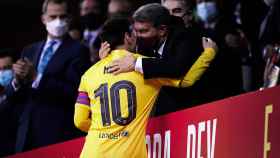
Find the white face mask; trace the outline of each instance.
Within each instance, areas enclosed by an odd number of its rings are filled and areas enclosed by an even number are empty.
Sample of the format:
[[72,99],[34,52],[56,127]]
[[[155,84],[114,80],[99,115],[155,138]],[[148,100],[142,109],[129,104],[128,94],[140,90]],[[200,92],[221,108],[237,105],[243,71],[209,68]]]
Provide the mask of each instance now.
[[13,71],[10,69],[6,69],[8,70],[0,70],[0,85],[4,87],[8,86],[11,81],[12,81],[13,77]]
[[264,0],[265,4],[268,6],[273,6],[273,5],[275,1],[276,0]]
[[198,4],[197,5],[197,14],[200,19],[204,22],[211,22],[211,20],[212,20],[216,17],[218,13],[217,9],[216,4],[215,2],[203,2]]
[[61,37],[67,33],[68,31],[68,24],[65,20],[61,20],[57,18],[57,19],[51,21],[46,23],[46,28],[49,34],[50,34],[55,37]]

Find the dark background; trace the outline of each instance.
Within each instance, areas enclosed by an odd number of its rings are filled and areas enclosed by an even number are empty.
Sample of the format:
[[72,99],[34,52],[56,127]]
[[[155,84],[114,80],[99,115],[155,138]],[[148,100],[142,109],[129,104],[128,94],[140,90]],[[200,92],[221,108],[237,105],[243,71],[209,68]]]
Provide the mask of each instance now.
[[[36,41],[39,41],[45,38],[46,33],[43,25],[41,22],[41,7],[44,0],[0,0],[0,49],[5,48],[14,48],[20,52],[23,48],[23,47]],[[237,0],[218,0],[218,1],[222,7],[223,13],[229,13],[233,10],[229,7]],[[146,3],[159,2],[161,0],[133,0],[137,7]],[[79,5],[79,0],[71,0],[71,7],[75,10],[74,14],[78,15],[79,11],[78,7]]]
[[40,7],[42,3],[42,0],[28,0],[28,4],[26,0],[0,0],[0,21],[1,19],[0,26],[0,49],[9,47],[10,48],[14,48],[20,51],[24,46],[33,42],[34,41],[42,39],[45,33],[43,25],[41,24],[40,17],[41,11]]
[[[23,48],[23,47],[36,41],[39,41],[45,38],[46,33],[43,25],[41,22],[41,7],[44,0],[0,0],[0,21],[1,19],[0,26],[0,49],[5,48],[14,48],[20,52]],[[78,13],[79,0],[72,0],[71,4],[73,9]],[[146,2],[142,0],[135,0],[135,2],[141,4]],[[154,2],[158,0],[145,0],[148,2]]]

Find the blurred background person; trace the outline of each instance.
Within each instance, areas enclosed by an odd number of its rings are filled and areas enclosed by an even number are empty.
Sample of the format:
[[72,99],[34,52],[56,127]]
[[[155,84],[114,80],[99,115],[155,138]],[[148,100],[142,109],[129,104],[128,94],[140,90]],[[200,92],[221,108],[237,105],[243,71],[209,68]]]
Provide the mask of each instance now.
[[98,0],[83,0],[80,4],[80,10],[81,24],[84,29],[83,34],[83,38],[84,44],[88,47],[90,47],[95,41],[100,31],[102,26],[106,19],[106,15],[107,7],[105,3],[107,2],[103,1],[105,2]]
[[[234,4],[232,5],[234,6],[232,10],[232,19],[236,25],[237,31],[239,32],[241,41],[240,40],[241,43],[239,44],[243,45],[243,53],[239,53],[241,54],[242,70],[242,77],[244,93],[245,92],[253,91],[255,82],[254,83],[253,70],[254,70],[253,65],[253,51],[252,44],[247,36],[246,32],[244,31],[246,30],[244,26],[244,20],[242,17],[243,9],[243,5],[241,1],[240,0],[236,0]],[[247,50],[245,49],[246,47],[247,49]]]
[[[275,47],[279,40],[279,19],[279,11],[280,7],[279,4],[279,0],[259,0],[254,3],[247,1],[243,0],[240,1],[241,5],[241,17],[242,27],[250,45],[250,50],[252,58],[253,80],[253,90],[255,90],[262,86],[264,81],[264,76],[265,68],[268,64],[267,63],[268,55],[263,53],[272,51],[266,51],[263,49]],[[254,12],[251,11],[254,10]]]
[[[5,91],[6,87],[10,84],[13,78],[13,75],[12,66],[14,62],[14,57],[12,53],[15,51],[11,49],[1,49],[0,52],[0,78],[0,94],[1,94]],[[0,100],[2,100],[1,98]]]
[[19,98],[13,97],[7,91],[7,87],[9,86],[13,79],[14,75],[12,68],[13,63],[15,62],[16,58],[17,51],[13,49],[1,49],[0,52],[0,89],[1,87],[0,94],[0,123],[1,127],[0,134],[0,157],[13,154],[16,140],[16,131],[18,115],[17,110],[18,107],[16,106],[18,101],[19,101]]
[[181,17],[183,20],[186,28],[193,27],[199,27],[196,25],[195,16],[193,12],[194,8],[194,2],[191,0],[164,0],[162,4],[165,7],[169,10],[170,14],[174,16]]
[[0,101],[1,107],[0,105],[0,110],[4,108],[5,108],[4,103],[9,99],[7,98],[11,96],[11,93],[8,91],[9,89],[8,85],[9,86],[14,78],[14,73],[12,67],[17,57],[17,51],[13,49],[9,48],[5,49],[1,49],[0,52]]
[[200,86],[205,87],[203,92],[207,102],[212,101],[223,98],[240,94],[245,91],[243,86],[242,65],[242,56],[248,56],[249,53],[247,43],[242,42],[244,41],[242,34],[241,36],[242,32],[238,27],[232,17],[227,16],[222,12],[220,4],[217,0],[196,0],[196,9],[197,19],[200,25],[203,29],[204,36],[208,36],[215,40],[220,49],[219,50],[220,52],[217,57],[213,63],[213,66],[209,73],[204,75],[205,79],[202,79]]
[[98,57],[98,50],[100,47],[101,43],[99,39],[97,38],[101,30],[101,28],[103,24],[107,18],[107,8],[108,2],[103,0],[82,0],[80,4],[80,18],[82,30],[82,42],[85,46],[89,48],[90,52],[90,57],[91,61],[93,64],[99,60]]

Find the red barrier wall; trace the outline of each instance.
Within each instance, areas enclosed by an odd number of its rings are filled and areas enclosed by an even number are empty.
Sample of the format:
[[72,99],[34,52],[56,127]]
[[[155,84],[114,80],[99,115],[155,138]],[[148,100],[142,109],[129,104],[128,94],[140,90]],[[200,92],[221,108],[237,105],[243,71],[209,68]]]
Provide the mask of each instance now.
[[[274,88],[230,98],[170,114],[160,117],[154,118],[149,121],[146,139],[149,158],[157,158],[161,157],[166,158],[201,158],[199,157],[208,158],[280,158],[280,138],[279,134],[280,130],[280,87]],[[84,139],[80,139],[58,144],[9,157],[11,158],[74,158],[78,157],[81,150]]]

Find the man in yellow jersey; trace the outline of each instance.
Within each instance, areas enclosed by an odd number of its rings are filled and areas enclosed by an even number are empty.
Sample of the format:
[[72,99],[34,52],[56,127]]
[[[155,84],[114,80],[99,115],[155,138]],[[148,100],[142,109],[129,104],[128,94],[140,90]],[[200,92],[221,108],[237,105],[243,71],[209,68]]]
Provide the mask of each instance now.
[[[146,158],[147,156],[145,141],[145,134],[147,122],[154,103],[158,95],[160,88],[164,85],[180,87],[187,87],[192,85],[201,75],[207,68],[217,52],[212,48],[206,48],[205,50],[186,75],[186,76],[178,80],[170,79],[156,79],[144,80],[142,74],[135,72],[131,72],[114,75],[108,72],[108,65],[114,60],[124,57],[130,49],[131,42],[133,38],[133,34],[129,34],[129,28],[130,24],[128,20],[123,18],[118,18],[107,21],[104,26],[101,35],[102,40],[109,42],[113,51],[106,57],[90,68],[82,77],[79,89],[79,95],[76,103],[74,121],[76,126],[83,131],[88,132],[84,146],[80,158]],[[216,46],[211,40],[207,41],[204,38],[204,46],[212,45],[214,47]],[[135,54],[138,58],[141,55]]]

